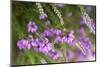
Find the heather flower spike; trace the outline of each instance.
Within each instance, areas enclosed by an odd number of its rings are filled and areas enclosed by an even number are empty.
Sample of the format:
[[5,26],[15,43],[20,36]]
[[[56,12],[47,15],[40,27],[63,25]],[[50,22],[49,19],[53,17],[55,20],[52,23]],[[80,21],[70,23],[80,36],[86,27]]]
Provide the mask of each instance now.
[[85,24],[86,24],[90,31],[91,32],[94,34],[95,34],[95,30],[93,20],[94,19],[90,19],[92,18],[88,15],[83,7],[80,7],[80,8],[82,15],[83,20]]

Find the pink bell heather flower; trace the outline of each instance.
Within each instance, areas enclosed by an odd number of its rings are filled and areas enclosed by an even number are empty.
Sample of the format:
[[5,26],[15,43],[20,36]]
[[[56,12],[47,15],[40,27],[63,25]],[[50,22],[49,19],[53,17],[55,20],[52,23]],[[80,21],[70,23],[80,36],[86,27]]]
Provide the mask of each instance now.
[[17,45],[19,48],[20,49],[27,49],[25,48],[30,49],[31,47],[31,46],[28,41],[29,40],[24,39],[20,39],[19,41],[18,39]]
[[34,23],[36,22],[31,22],[31,20],[28,24],[28,32],[29,32],[33,33],[37,31],[38,28],[36,24]]

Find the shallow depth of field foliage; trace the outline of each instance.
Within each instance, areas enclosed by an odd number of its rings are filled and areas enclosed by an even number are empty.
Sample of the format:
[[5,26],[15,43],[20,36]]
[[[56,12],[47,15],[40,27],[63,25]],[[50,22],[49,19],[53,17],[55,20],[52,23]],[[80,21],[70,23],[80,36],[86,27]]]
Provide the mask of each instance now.
[[[79,61],[78,56],[80,56],[81,55],[77,55],[77,51],[82,51],[84,55],[84,48],[83,51],[78,47],[74,45],[75,46],[70,45],[67,43],[61,43],[53,44],[54,49],[55,49],[60,52],[61,56],[60,58],[54,59],[48,55],[47,55],[44,53],[35,51],[33,47],[32,47],[29,49],[19,49],[19,47],[17,45],[18,40],[22,39],[23,38],[27,39],[28,36],[31,35],[34,37],[32,38],[36,38],[42,35],[40,33],[47,29],[49,26],[46,26],[45,22],[47,21],[45,20],[49,20],[50,22],[50,28],[54,28],[61,29],[61,30],[65,29],[64,35],[67,35],[72,29],[74,32],[73,36],[74,35],[75,36],[74,40],[77,40],[78,37],[81,37],[79,32],[77,30],[81,28],[81,27],[85,30],[85,34],[87,38],[88,37],[92,43],[93,44],[91,49],[94,54],[95,52],[95,36],[96,34],[91,33],[89,30],[88,26],[85,24],[80,24],[81,15],[80,5],[73,5],[65,4],[62,6],[56,5],[57,8],[61,14],[64,21],[64,25],[62,26],[60,23],[59,19],[57,15],[54,11],[51,5],[54,3],[41,3],[41,4],[43,8],[45,13],[47,14],[48,18],[42,20],[38,17],[40,16],[39,10],[36,5],[35,2],[25,2],[17,1],[13,1],[12,4],[12,46],[12,54],[11,56],[12,60],[12,64],[19,65],[36,64],[54,63],[70,62],[81,61],[94,61],[92,60],[87,60],[85,57],[85,60],[81,59]],[[35,22],[39,28],[37,29],[38,35],[36,33],[32,33],[28,32],[27,26],[30,21]],[[86,11],[90,18],[91,17],[93,20],[95,24],[96,19],[95,12],[95,6],[90,6],[92,10],[91,12]],[[67,53],[68,50],[70,52],[74,54],[69,54],[68,56],[71,55],[69,58],[66,56],[66,58],[64,53],[68,54]],[[84,9],[85,11],[88,6],[84,6],[81,5]],[[53,41],[55,37],[51,37],[50,40]],[[88,59],[87,55],[86,56]],[[67,52],[64,52],[65,51]],[[83,59],[83,56],[82,57]],[[95,59],[95,56],[94,57]]]

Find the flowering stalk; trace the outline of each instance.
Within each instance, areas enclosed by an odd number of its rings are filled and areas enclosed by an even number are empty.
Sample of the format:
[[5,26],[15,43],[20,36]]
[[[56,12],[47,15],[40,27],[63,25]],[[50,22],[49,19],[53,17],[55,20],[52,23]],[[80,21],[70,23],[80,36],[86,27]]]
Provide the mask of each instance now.
[[94,35],[95,33],[95,24],[93,24],[93,21],[86,12],[84,8],[81,6],[80,5],[81,14],[82,12],[82,17],[84,21],[84,22],[89,28],[91,33],[92,32]]
[[61,25],[64,25],[64,21],[61,14],[57,8],[56,6],[52,5],[52,7],[54,10],[54,11],[57,15],[60,20]]
[[85,50],[81,44],[80,42],[74,44],[81,50],[84,55],[86,55],[86,51]]
[[64,60],[63,63],[64,61],[67,62],[69,60],[65,57],[67,57],[66,52],[67,52],[66,45],[65,43],[62,43],[63,51],[63,56]]
[[36,3],[37,6],[39,10],[40,14],[39,18],[40,16],[40,19],[44,19],[47,18],[47,14],[45,13],[44,12],[44,11],[41,4],[40,3]]

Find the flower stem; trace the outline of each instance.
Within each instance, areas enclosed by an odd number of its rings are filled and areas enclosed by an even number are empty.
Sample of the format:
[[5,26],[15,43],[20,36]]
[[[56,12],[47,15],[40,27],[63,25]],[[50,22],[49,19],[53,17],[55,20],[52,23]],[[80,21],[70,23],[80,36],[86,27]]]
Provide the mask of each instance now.
[[42,40],[44,40],[40,35],[38,32],[35,32],[36,35]]
[[66,50],[67,52],[66,48],[66,44],[65,43],[61,44],[64,46],[62,46],[63,50],[63,54],[64,62],[68,61],[67,60],[66,56],[67,57],[66,55]]
[[29,50],[26,49],[24,50],[26,55],[29,59],[32,64],[36,63],[35,62],[35,61],[32,55],[31,55]]

